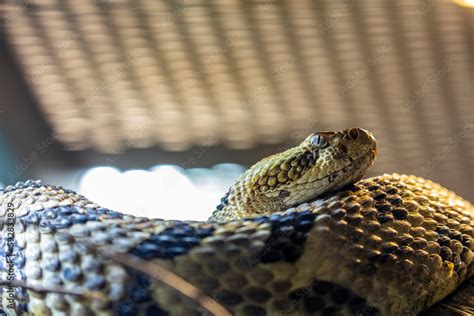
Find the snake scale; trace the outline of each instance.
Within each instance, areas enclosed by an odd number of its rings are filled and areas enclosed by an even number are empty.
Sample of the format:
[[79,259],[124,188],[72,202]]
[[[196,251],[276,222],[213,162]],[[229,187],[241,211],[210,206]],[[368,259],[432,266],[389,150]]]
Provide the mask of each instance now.
[[[373,135],[359,127],[335,132],[321,132],[312,134],[297,146],[262,160],[246,171],[230,189],[208,222],[169,221],[131,216],[103,208],[73,191],[31,180],[6,187],[0,194],[1,235],[0,244],[2,278],[1,307],[8,315],[201,315],[207,313],[200,304],[139,269],[121,264],[100,253],[100,249],[164,267],[202,291],[234,315],[416,315],[450,294],[474,273],[474,209],[472,204],[437,184],[419,177],[394,174],[360,180],[376,159],[377,147]],[[100,298],[86,293],[102,293],[105,297]]]

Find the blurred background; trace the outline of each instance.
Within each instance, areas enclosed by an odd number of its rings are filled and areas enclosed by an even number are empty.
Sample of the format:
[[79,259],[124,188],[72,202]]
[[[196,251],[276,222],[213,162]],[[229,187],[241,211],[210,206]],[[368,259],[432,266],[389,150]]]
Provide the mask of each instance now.
[[299,143],[311,132],[359,126],[372,130],[379,142],[379,159],[368,175],[396,172],[420,175],[434,180],[472,201],[474,197],[473,182],[474,157],[473,46],[473,0],[381,0],[255,1],[221,0],[152,1],[112,0],[0,0],[0,186],[5,186],[30,177],[77,190],[96,202],[119,211],[155,217],[186,219],[206,219],[227,189],[244,169],[263,157]]

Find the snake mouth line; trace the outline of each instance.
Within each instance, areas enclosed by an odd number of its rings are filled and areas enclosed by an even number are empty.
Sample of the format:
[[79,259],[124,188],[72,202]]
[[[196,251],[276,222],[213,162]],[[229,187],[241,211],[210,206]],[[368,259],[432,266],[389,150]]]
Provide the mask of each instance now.
[[335,175],[341,171],[350,167],[358,163],[369,156],[372,153],[372,151],[375,156],[377,155],[377,150],[375,146],[374,148],[373,148],[369,150],[360,157],[358,159],[354,160],[350,157],[350,159],[351,163],[329,174],[328,175],[321,178],[319,178],[313,181],[319,181],[330,177]]
[[[319,181],[327,178],[333,176],[342,170],[343,170],[352,166],[358,163],[369,156],[369,155],[373,153],[376,157],[377,153],[376,147],[375,147],[365,152],[362,156],[355,160],[351,160],[351,163],[347,165],[324,177],[320,178],[314,181]],[[309,200],[305,201],[309,203],[316,200],[329,193],[330,192],[324,192],[323,194],[319,194],[308,199]]]

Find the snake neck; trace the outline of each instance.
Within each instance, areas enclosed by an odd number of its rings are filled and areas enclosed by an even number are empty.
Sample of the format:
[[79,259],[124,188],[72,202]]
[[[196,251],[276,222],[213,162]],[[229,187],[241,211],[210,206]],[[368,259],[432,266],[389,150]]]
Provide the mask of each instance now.
[[230,220],[234,220],[239,218],[239,208],[233,203],[231,203],[231,197],[234,193],[231,187],[226,194],[222,197],[220,203],[216,208],[209,219],[209,221],[214,222],[222,222]]

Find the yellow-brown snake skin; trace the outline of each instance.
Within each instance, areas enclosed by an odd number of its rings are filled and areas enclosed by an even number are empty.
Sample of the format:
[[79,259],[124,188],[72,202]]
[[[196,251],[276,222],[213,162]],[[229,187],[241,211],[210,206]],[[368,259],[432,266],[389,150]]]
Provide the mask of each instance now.
[[110,259],[110,254],[124,255],[163,267],[197,287],[234,315],[416,315],[450,294],[474,273],[474,210],[472,204],[437,184],[419,177],[393,174],[360,180],[375,160],[377,153],[375,138],[360,127],[336,132],[323,132],[312,134],[298,146],[264,159],[245,172],[230,189],[208,222],[186,222],[134,217],[103,208],[72,191],[33,180],[9,186],[0,192],[0,249],[2,278],[1,309],[8,314],[53,315],[199,315],[207,313],[202,305],[141,270]]

